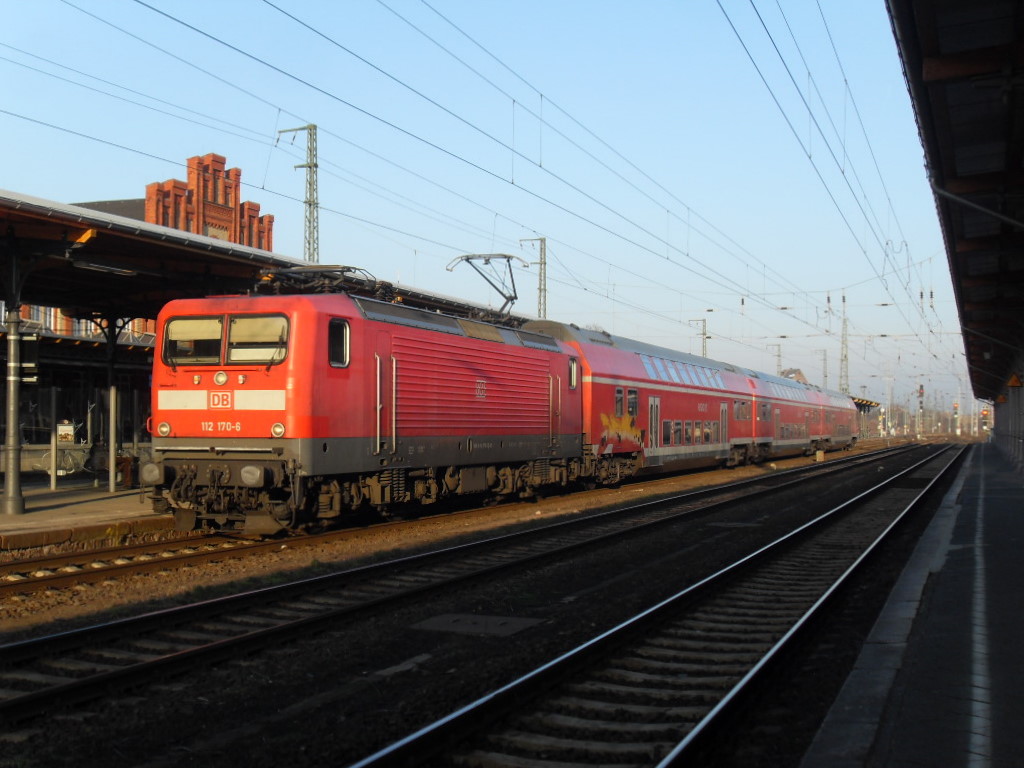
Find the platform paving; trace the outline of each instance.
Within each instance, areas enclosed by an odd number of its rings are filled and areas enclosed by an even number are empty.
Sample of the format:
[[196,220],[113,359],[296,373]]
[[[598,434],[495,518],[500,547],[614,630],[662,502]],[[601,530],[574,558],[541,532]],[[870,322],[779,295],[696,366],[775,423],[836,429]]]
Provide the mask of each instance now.
[[61,479],[56,490],[50,490],[47,479],[30,476],[22,481],[26,512],[16,515],[0,514],[0,551],[64,545],[91,544],[108,540],[113,544],[129,536],[168,531],[174,527],[171,515],[153,513],[147,494],[136,488],[109,492],[105,484],[96,488],[91,480]]
[[1024,662],[1020,659],[1024,628],[1021,592],[1024,582],[1021,553],[1024,548],[1024,479],[992,444],[976,444],[888,600],[852,672],[803,761],[800,768],[903,768],[981,766],[1024,768]]

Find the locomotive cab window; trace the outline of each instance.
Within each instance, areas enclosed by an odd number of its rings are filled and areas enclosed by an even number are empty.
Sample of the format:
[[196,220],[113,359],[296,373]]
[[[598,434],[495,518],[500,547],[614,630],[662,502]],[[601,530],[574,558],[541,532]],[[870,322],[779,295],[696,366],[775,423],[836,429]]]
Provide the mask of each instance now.
[[210,317],[173,318],[167,322],[163,350],[163,361],[169,365],[216,364],[220,363],[223,325],[223,317]]
[[331,318],[329,325],[328,335],[329,359],[330,367],[347,367],[349,363],[349,325],[347,321],[337,318]]
[[282,315],[240,315],[231,317],[228,334],[227,363],[257,363],[271,365],[283,362],[287,354],[288,318]]
[[615,417],[621,417],[624,415],[624,389],[618,386],[615,390]]

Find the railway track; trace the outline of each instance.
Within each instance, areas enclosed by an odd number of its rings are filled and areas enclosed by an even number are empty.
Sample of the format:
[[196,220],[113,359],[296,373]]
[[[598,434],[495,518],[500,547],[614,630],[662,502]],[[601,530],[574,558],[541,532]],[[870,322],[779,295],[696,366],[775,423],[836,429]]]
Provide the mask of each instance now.
[[[67,589],[80,584],[93,583],[135,575],[198,565],[235,558],[249,557],[277,551],[284,545],[291,548],[337,542],[366,535],[368,528],[355,528],[294,537],[261,541],[243,537],[218,534],[24,559],[0,563],[0,599],[12,595],[23,595],[42,590]],[[839,470],[910,450],[913,446],[900,446],[776,473],[771,475],[693,491],[674,497],[677,501],[706,499],[713,496],[726,496],[731,493],[749,493],[757,489]],[[369,528],[375,530],[384,527],[406,527],[431,524],[432,516],[410,521],[380,523]],[[449,513],[444,516],[480,514],[475,509],[459,513]]]
[[250,555],[245,550],[255,545],[256,541],[239,537],[210,535],[106,548],[10,561],[0,564],[0,598],[14,594],[25,594],[46,589],[63,589],[84,583],[93,583],[129,574],[165,570],[185,564],[192,564]]
[[[235,656],[244,651],[291,636],[303,634],[328,623],[417,595],[549,558],[561,557],[578,548],[601,545],[711,508],[697,498],[709,495],[707,491],[568,521],[425,554],[115,621],[110,623],[0,647],[0,721],[15,722],[57,707],[97,697],[193,666]],[[807,471],[776,474],[747,484],[746,490],[729,487],[729,502],[768,493],[805,480]],[[861,456],[856,460],[813,467],[814,474],[857,466],[870,460]]]
[[755,690],[764,671],[795,642],[803,630],[883,541],[956,463],[962,449],[929,458],[812,521],[797,530],[540,667],[534,671],[355,764],[352,768],[386,768],[424,764],[477,768],[567,766],[667,766],[685,763],[712,745],[715,738],[733,738],[725,724],[732,709]]

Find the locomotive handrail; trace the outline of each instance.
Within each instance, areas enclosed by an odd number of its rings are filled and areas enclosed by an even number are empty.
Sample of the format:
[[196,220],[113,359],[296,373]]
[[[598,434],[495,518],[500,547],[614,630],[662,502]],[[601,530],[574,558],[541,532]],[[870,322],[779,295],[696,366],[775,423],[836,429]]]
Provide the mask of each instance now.
[[154,445],[151,450],[155,453],[190,452],[215,453],[223,453],[229,451],[233,453],[258,453],[281,454],[283,450],[280,446],[270,446],[266,447],[252,446],[211,446],[207,445],[199,446],[161,445],[160,446]]
[[396,358],[393,354],[391,357],[392,369],[392,399],[391,403],[392,429],[392,454],[397,453],[397,362]]
[[549,372],[548,376],[549,384],[549,417],[548,421],[549,429],[549,446],[554,445],[555,426],[554,428],[555,408],[554,393],[555,389],[554,378]]
[[376,437],[374,445],[373,455],[378,455],[382,452],[380,448],[381,442],[381,413],[383,409],[382,400],[381,359],[380,354],[374,353],[376,368]]

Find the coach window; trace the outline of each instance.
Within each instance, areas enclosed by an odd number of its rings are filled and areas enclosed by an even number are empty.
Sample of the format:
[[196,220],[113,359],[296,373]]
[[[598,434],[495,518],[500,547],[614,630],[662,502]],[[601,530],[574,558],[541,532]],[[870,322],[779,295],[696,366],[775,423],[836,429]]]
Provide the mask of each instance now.
[[621,417],[624,415],[624,389],[618,386],[615,390],[615,417]]
[[349,325],[347,321],[337,318],[331,318],[329,325],[328,339],[329,353],[330,367],[347,367],[349,363]]
[[627,394],[627,410],[629,415],[635,417],[638,415],[639,411],[638,407],[639,399],[637,389],[628,389]]
[[693,442],[692,433],[693,425],[691,421],[686,421],[684,424],[684,445],[691,445]]
[[569,358],[569,389],[576,389],[578,384],[578,360],[575,358]]
[[702,440],[703,427],[701,421],[694,421],[694,444],[701,444]]
[[653,360],[657,375],[656,378],[664,381],[668,381],[668,374],[663,360],[659,358],[653,358]]
[[670,446],[672,442],[672,421],[668,420],[663,420],[662,429],[662,446]]
[[682,422],[677,420],[673,424],[673,441],[672,441],[674,445],[683,445]]

